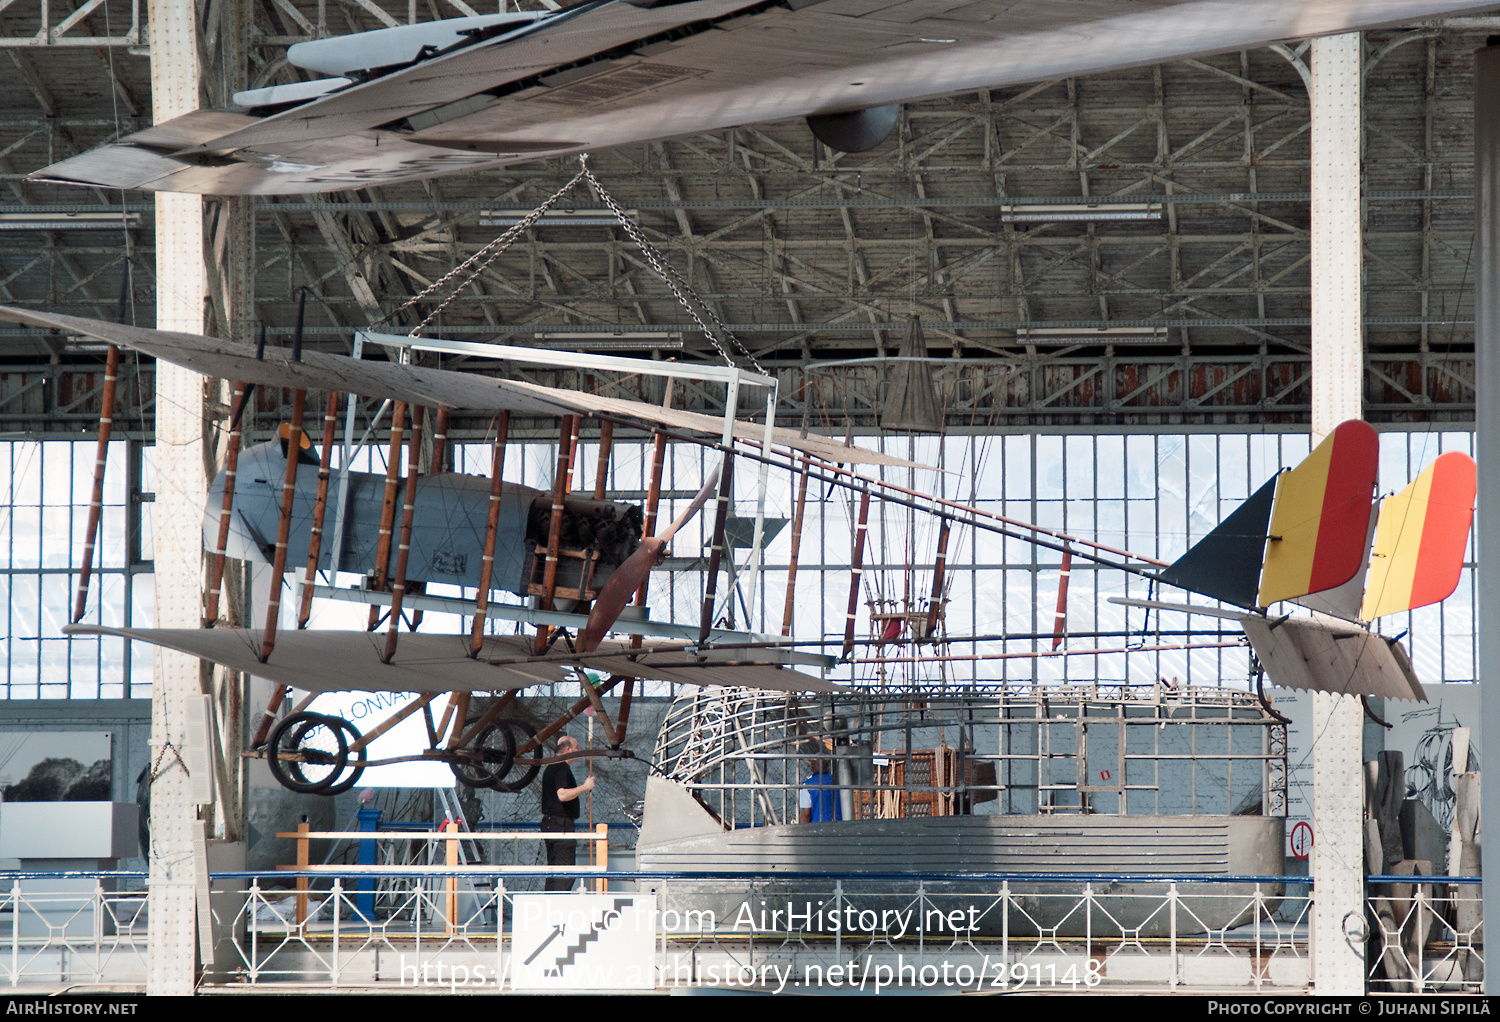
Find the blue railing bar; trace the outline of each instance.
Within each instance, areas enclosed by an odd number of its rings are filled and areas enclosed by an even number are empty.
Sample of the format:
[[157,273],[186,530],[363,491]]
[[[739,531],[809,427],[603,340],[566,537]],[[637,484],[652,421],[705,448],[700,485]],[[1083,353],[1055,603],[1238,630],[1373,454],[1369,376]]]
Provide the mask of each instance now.
[[[70,879],[93,878],[126,879],[149,879],[149,873],[141,871],[110,871],[92,870],[70,871],[21,871],[7,870],[0,872],[0,882],[21,879]],[[0,897],[5,892],[0,889]],[[105,892],[109,893],[128,893],[126,892]]]
[[[1305,876],[1227,876],[1191,874],[1017,873],[992,872],[972,873],[843,872],[785,871],[765,872],[612,871],[586,875],[614,880],[653,879],[833,879],[856,880],[1015,880],[1039,881],[1237,883],[1280,883],[1311,885],[1311,879]],[[0,871],[0,881],[22,879],[149,879],[149,874],[143,871]],[[1365,878],[1368,884],[1424,884],[1481,885],[1481,876],[1371,875]],[[276,871],[211,873],[213,879],[329,877],[336,874],[327,872],[307,873]],[[393,869],[376,873],[362,873],[358,876],[404,876],[415,875],[456,876],[476,874],[443,873],[425,866],[408,870]],[[519,876],[545,876],[511,871],[500,875]]]
[[1476,876],[1437,876],[1415,875],[1368,875],[1366,879],[1367,884],[1388,884],[1392,883],[1415,884],[1441,884],[1478,885],[1482,884],[1482,877]]
[[[428,835],[434,840],[450,840],[450,835],[435,830],[435,824],[431,823],[405,821],[401,822],[381,820],[379,830],[386,831],[419,832]],[[529,822],[509,823],[501,821],[471,824],[472,832],[501,831],[533,831],[540,830],[540,822]],[[627,821],[607,822],[609,828],[636,831],[638,826]],[[585,834],[589,831],[579,830],[575,834]],[[468,832],[459,832],[460,840]],[[360,840],[352,838],[340,840]]]

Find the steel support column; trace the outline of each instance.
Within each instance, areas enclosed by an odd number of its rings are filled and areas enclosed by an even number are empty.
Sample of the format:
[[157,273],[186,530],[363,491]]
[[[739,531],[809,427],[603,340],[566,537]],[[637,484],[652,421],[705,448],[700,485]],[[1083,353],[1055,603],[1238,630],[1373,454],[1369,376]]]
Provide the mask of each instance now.
[[[199,826],[183,755],[190,703],[204,690],[199,660],[157,646],[152,697],[151,828],[147,992],[151,994],[190,994],[194,987],[196,952],[195,845]],[[157,493],[155,531],[155,624],[159,627],[200,627],[202,620],[201,525],[207,488],[204,466],[204,380],[198,374],[162,363],[156,373]],[[156,203],[157,328],[196,333],[202,332],[206,286],[202,199],[197,195],[157,194]],[[198,108],[199,73],[194,4],[152,0],[150,10],[153,116],[157,124]]]
[[[1361,36],[1354,33],[1313,41],[1311,85],[1312,434],[1315,443],[1342,421],[1362,417],[1361,70]],[[1314,990],[1321,995],[1363,995],[1365,974],[1363,944],[1354,934],[1363,930],[1362,711],[1357,697],[1315,692],[1313,765],[1314,889],[1312,944]]]
[[[1476,389],[1476,459],[1479,464],[1477,549],[1478,583],[1475,634],[1478,650],[1478,677],[1483,683],[1500,674],[1500,643],[1483,638],[1495,635],[1500,609],[1500,529],[1485,527],[1493,522],[1500,507],[1500,387],[1500,239],[1496,233],[1500,228],[1500,45],[1478,50],[1475,61],[1475,161],[1477,274],[1475,307]],[[1481,875],[1500,876],[1500,785],[1481,781]],[[1500,747],[1500,698],[1481,689],[1481,743],[1490,736],[1497,739],[1490,749]],[[1483,885],[1484,918],[1500,918],[1500,883]],[[1500,967],[1485,969],[1485,994],[1500,994]],[[1486,765],[1481,744],[1480,769]]]

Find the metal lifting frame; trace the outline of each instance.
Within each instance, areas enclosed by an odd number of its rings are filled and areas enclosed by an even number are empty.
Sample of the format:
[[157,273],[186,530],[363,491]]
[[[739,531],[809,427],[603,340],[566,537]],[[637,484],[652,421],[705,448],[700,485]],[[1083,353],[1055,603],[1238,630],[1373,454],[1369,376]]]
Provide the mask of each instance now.
[[[722,445],[731,447],[740,386],[767,387],[765,422],[761,450],[770,451],[779,387],[776,378],[728,366],[695,366],[651,360],[425,337],[421,338],[361,330],[354,337],[354,357],[358,358],[366,343],[377,344],[405,352],[414,350],[456,355],[464,355],[574,369],[589,369],[722,383],[727,387]],[[746,607],[752,607],[763,564],[763,538],[769,463],[760,460],[755,524],[750,555],[743,570],[748,572]],[[352,437],[352,414],[345,434]],[[341,537],[341,530],[336,529],[336,537]]]

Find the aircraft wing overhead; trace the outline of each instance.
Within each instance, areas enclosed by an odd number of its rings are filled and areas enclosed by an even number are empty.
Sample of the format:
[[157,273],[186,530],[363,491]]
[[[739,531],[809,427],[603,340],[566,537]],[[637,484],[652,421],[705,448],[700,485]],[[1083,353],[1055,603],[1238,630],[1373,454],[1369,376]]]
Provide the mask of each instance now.
[[[508,411],[548,416],[599,415],[626,418],[671,429],[681,429],[716,437],[723,433],[722,418],[621,399],[612,399],[468,373],[353,358],[305,350],[300,361],[291,361],[288,349],[267,347],[264,359],[256,359],[254,346],[197,335],[155,330],[76,317],[0,306],[0,320],[85,335],[175,364],[210,377],[273,387],[350,393],[432,407],[451,407],[493,412]],[[772,443],[833,463],[879,464],[896,467],[930,468],[876,451],[844,445],[840,440],[809,433],[805,438],[796,430],[776,429]],[[759,443],[764,430],[753,422],[736,422],[735,438]]]
[[322,101],[261,120],[210,143],[200,143],[201,149],[224,150],[334,138],[351,133],[375,129],[400,119],[478,97],[539,75],[696,23],[707,25],[744,8],[769,6],[762,0],[690,0],[649,9],[621,0],[608,0],[578,5],[534,26],[420,63],[408,71],[384,77],[335,93]]
[[212,194],[295,194],[390,183],[518,161],[813,114],[845,112],[978,89],[1036,82],[1387,24],[1429,19],[1493,6],[1491,0],[1038,0],[685,0],[678,2],[607,0],[584,4],[520,29],[430,58],[267,117],[215,113],[218,123],[194,114],[55,165],[33,176],[42,181]]
[[517,411],[556,416],[577,413],[576,405],[560,399],[565,392],[544,389],[522,390],[505,382],[463,373],[422,368],[304,350],[301,361],[293,362],[287,349],[267,348],[264,359],[257,359],[254,346],[191,334],[161,331],[58,314],[42,313],[0,306],[0,320],[39,326],[96,338],[194,371],[210,377],[273,387],[344,392],[403,401],[412,404]]
[[381,662],[386,634],[363,631],[286,630],[277,635],[274,651],[266,664],[258,659],[263,636],[258,630],[225,628],[205,629],[124,629],[82,625],[65,626],[64,634],[113,636],[162,646],[248,674],[310,692],[357,691],[415,692],[432,691],[505,691],[571,679],[574,666],[584,666],[602,673],[696,685],[728,685],[788,691],[835,692],[841,687],[804,673],[762,664],[737,665],[714,660],[701,664],[681,652],[647,652],[634,661],[627,659],[623,643],[606,643],[592,657],[576,658],[560,647],[541,658],[531,656],[531,638],[518,636],[489,637],[479,660],[468,658],[469,636],[403,632],[392,663]]

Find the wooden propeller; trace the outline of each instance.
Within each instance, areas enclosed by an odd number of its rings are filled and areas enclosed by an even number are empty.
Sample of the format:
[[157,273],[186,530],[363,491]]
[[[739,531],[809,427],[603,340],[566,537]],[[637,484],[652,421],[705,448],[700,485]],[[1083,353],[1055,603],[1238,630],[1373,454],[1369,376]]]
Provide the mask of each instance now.
[[672,537],[699,512],[717,487],[721,469],[716,467],[690,504],[674,522],[658,535],[643,539],[635,552],[613,572],[595,599],[586,624],[580,636],[579,649],[583,652],[592,651],[609,631],[654,567],[659,564]]

